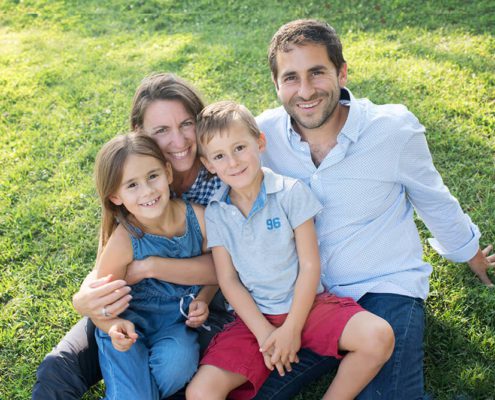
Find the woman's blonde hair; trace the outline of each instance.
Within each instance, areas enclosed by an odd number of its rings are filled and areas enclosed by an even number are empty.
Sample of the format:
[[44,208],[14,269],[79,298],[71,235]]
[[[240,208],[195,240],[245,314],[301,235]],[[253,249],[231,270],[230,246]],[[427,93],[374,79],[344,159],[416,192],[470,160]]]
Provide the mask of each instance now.
[[[148,137],[132,133],[124,135],[118,135],[105,144],[99,152],[96,158],[94,174],[96,188],[98,193],[102,208],[101,215],[100,246],[102,249],[119,223],[131,234],[135,236],[139,235],[137,231],[133,228],[129,220],[130,214],[124,205],[116,205],[110,199],[118,190],[122,182],[123,170],[128,157],[132,155],[150,156],[158,160],[166,167],[167,162],[158,146],[153,140]],[[137,221],[132,221],[136,225],[142,230]]]

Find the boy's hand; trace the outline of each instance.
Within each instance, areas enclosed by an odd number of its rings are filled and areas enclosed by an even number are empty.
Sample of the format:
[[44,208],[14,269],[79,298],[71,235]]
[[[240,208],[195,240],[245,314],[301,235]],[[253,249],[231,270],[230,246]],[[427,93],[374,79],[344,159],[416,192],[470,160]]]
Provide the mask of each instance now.
[[109,328],[108,334],[111,338],[112,344],[115,349],[122,352],[129,350],[131,346],[135,343],[138,338],[135,328],[133,323],[126,320],[120,319]]
[[301,345],[300,333],[289,324],[284,323],[283,325],[273,331],[261,346],[260,351],[263,353],[265,364],[268,368],[267,361],[269,355],[269,364],[275,365],[281,377],[285,375],[285,371],[289,372],[292,370],[291,363],[299,361],[297,354]]
[[194,299],[189,306],[189,311],[186,322],[185,321],[186,325],[192,328],[197,328],[204,324],[207,319],[209,315],[209,309],[207,303],[201,300]]

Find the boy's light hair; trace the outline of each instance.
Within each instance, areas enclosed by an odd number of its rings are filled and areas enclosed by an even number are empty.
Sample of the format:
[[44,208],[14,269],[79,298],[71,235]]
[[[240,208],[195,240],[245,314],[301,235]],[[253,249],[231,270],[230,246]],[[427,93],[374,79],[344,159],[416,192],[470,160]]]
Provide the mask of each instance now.
[[253,137],[259,138],[261,133],[253,116],[249,110],[245,106],[232,101],[220,101],[205,107],[201,112],[198,117],[196,128],[196,133],[199,153],[204,156],[204,151],[203,146],[211,141],[214,136],[225,134],[232,125],[237,122],[245,126]]

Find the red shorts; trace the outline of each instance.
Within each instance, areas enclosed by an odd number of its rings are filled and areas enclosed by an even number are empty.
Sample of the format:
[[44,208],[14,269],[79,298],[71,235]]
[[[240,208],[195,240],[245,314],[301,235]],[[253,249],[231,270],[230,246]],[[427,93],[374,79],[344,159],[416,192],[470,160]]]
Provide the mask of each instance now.
[[[259,351],[259,346],[255,337],[241,319],[237,317],[232,323],[227,325],[224,330],[215,336],[208,347],[200,363],[213,366],[245,376],[249,381],[237,388],[228,395],[230,399],[250,399],[254,397],[271,372],[264,364],[263,356]],[[353,315],[364,310],[351,298],[340,298],[327,292],[316,296],[314,303],[306,321],[301,337],[301,347],[310,349],[320,355],[331,356],[338,359],[343,358],[338,349],[338,341],[346,324]],[[287,314],[279,315],[265,315],[269,322],[276,327],[281,326],[286,319]]]

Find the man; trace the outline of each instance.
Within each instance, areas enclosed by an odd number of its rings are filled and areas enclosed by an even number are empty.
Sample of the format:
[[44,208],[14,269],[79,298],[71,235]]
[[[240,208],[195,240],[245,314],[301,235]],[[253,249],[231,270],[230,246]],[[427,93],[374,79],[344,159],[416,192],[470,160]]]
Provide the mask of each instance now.
[[432,267],[422,260],[422,246],[413,218],[414,208],[435,236],[430,243],[438,253],[454,262],[467,262],[485,284],[492,285],[485,271],[495,265],[495,255],[489,256],[491,245],[482,251],[479,247],[479,230],[462,211],[456,199],[452,197],[433,165],[424,134],[424,128],[403,105],[376,105],[365,99],[356,99],[345,86],[347,79],[347,66],[343,57],[341,43],[334,29],[325,23],[313,20],[297,20],[282,26],[271,40],[269,58],[274,85],[283,107],[266,111],[256,119],[267,138],[267,150],[263,159],[264,165],[279,173],[302,179],[310,186],[324,206],[316,221],[322,267],[322,282],[328,290],[339,296],[352,296],[364,308],[385,319],[393,326],[396,339],[395,352],[380,373],[358,398],[418,399],[424,396],[423,363],[424,300],[428,293],[428,280]]

